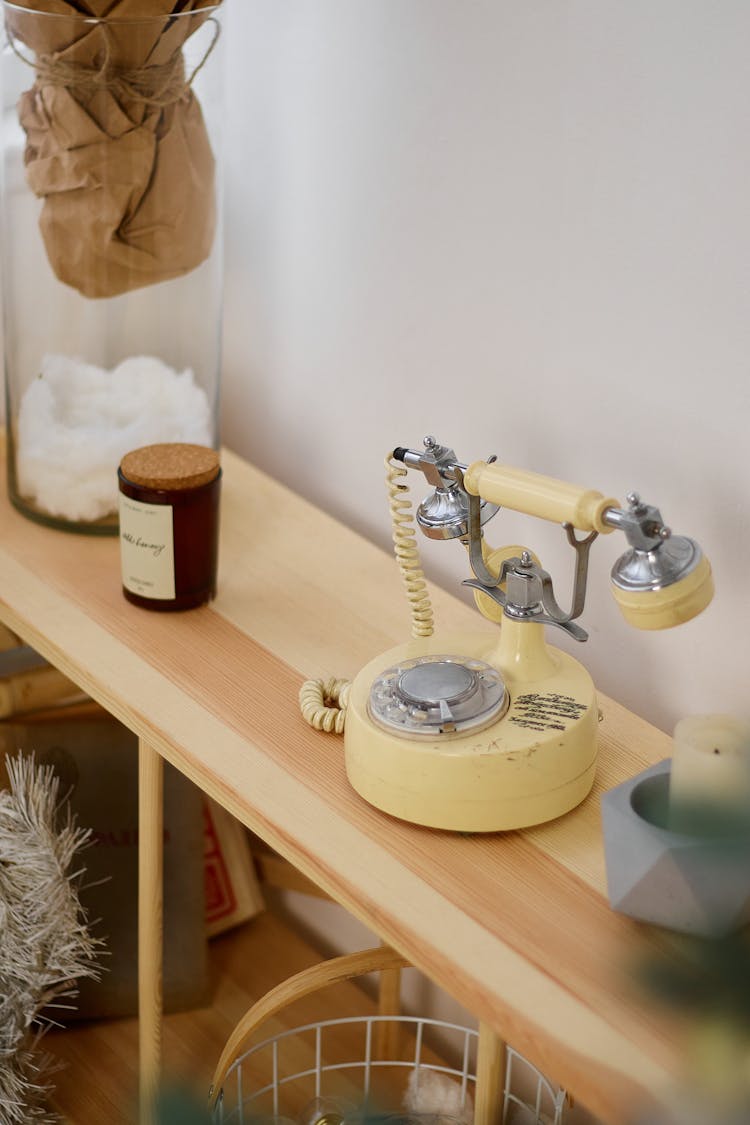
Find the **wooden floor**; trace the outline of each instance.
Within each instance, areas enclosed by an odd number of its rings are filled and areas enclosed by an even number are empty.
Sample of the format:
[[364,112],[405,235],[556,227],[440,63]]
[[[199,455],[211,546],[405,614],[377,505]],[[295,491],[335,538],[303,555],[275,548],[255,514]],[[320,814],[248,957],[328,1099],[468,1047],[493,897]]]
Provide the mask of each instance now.
[[[169,1016],[165,1020],[164,1071],[166,1083],[193,1092],[197,1103],[205,1103],[214,1067],[230,1032],[241,1015],[260,996],[288,976],[320,960],[320,954],[269,910],[231,933],[211,940],[212,1006]],[[137,1063],[137,1022],[132,1019],[90,1022],[47,1035],[47,1047],[65,1066],[57,1076],[53,1105],[65,1121],[81,1125],[131,1125],[136,1121]],[[338,1015],[361,1015],[374,1013],[375,1005],[356,984],[344,984],[326,992],[324,1012],[319,996],[303,1001],[268,1025],[274,1031]]]

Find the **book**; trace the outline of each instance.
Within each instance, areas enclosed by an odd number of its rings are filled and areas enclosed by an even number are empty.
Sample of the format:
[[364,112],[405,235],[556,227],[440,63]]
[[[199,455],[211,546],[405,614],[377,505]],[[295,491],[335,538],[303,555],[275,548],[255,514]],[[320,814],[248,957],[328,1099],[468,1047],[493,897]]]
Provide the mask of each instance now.
[[228,811],[208,797],[204,797],[203,807],[204,829],[204,867],[206,902],[206,923],[208,936],[213,937],[251,918],[265,908],[246,829]]

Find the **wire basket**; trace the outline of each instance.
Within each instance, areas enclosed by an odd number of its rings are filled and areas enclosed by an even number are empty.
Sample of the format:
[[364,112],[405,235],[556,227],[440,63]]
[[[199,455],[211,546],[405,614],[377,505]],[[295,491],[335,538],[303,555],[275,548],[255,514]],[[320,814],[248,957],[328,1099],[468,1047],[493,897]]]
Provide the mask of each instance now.
[[[281,1030],[250,1044],[286,1006],[327,986],[375,971],[398,971],[409,964],[395,952],[384,947],[326,961],[289,979],[269,992],[247,1012],[230,1037],[218,1065],[211,1091],[212,1121],[217,1125],[245,1125],[265,1121],[288,1125],[372,1125],[373,1121],[390,1125],[417,1125],[416,1118],[431,1125],[469,1125],[473,1117],[474,1125],[561,1125],[567,1097],[514,1049],[499,1043],[491,1066],[486,1066],[487,1052],[479,1042],[483,1032],[451,1022],[394,1013],[324,1019]],[[438,1082],[452,1104],[439,1113],[415,1112],[413,1099]],[[412,1092],[411,1108],[403,1109],[407,1086]]]

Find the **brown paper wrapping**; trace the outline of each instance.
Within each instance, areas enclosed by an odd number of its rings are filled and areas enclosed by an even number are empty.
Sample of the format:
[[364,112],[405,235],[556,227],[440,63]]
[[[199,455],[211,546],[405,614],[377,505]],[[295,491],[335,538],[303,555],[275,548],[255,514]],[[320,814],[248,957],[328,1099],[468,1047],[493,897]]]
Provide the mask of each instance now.
[[[25,161],[28,185],[43,202],[40,226],[50,264],[58,278],[90,298],[109,297],[185,274],[200,264],[210,254],[215,228],[214,160],[201,109],[184,69],[182,49],[186,39],[202,25],[220,0],[49,0],[25,0],[25,8],[59,18],[44,18],[29,11],[6,8],[6,31],[17,52],[33,66],[34,84],[19,100],[19,117],[27,137]],[[81,15],[100,18],[99,23],[82,23]]]

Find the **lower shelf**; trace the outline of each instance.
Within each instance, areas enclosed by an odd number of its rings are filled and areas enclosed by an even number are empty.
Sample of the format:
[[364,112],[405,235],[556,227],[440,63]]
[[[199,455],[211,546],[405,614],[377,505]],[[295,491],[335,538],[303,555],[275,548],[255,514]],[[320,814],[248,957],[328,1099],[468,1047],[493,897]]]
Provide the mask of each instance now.
[[[206,1106],[212,1077],[225,1043],[241,1016],[276,985],[321,960],[323,955],[269,908],[242,927],[211,941],[209,948],[212,982],[210,1006],[167,1016],[164,1021],[163,1070],[165,1087],[175,1087],[192,1096],[198,1111]],[[366,1029],[356,1029],[357,1018],[377,1015],[377,1002],[350,979],[290,1003],[263,1021],[263,1040],[276,1040],[292,1028],[278,1056],[273,1048],[271,1073],[292,1076],[284,1085],[283,1106],[262,1105],[258,1112],[305,1120],[315,1092],[309,1076],[315,1073],[321,1046],[307,1035],[311,1025],[327,1019],[335,1022],[326,1032],[325,1058],[340,1081],[333,1089],[326,1080],[326,1093],[340,1096],[351,1105],[362,1104],[361,1073],[347,1064],[370,1054],[357,1039]],[[46,1046],[62,1066],[51,1105],[69,1125],[134,1125],[138,1120],[138,1023],[133,1019],[80,1023],[47,1035]],[[398,1028],[394,1017],[373,1030],[375,1059],[396,1061],[374,1063],[369,1098],[392,1113],[402,1105],[407,1081],[417,1059],[428,1068],[463,1065],[464,1076],[477,1074],[476,1046],[470,1048],[467,1030],[443,1023],[437,1038],[425,1031],[405,1027]],[[507,1066],[492,1073],[480,1120],[498,1120],[506,1089],[507,1122],[562,1122],[564,1096],[510,1050]],[[267,1055],[251,1062],[252,1080],[243,1089],[243,1098],[268,1086]],[[460,1032],[457,1042],[444,1035],[450,1027]],[[175,1125],[189,1125],[182,1117]]]
[[[166,1083],[191,1091],[198,1100],[207,1098],[213,1071],[226,1040],[241,1015],[260,996],[282,980],[321,959],[321,954],[269,910],[238,929],[210,942],[212,1001],[210,1007],[169,1015],[164,1023],[163,1066]],[[136,1108],[138,1081],[138,1027],[135,1019],[90,1022],[50,1033],[46,1038],[47,1049],[65,1066],[56,1076],[56,1089],[51,1105],[72,1125],[94,1125],[95,1121],[116,1125],[133,1125],[138,1119]],[[325,1014],[335,1016],[339,1010],[365,1015],[373,1014],[376,1005],[355,984],[338,985]],[[303,1000],[295,1010],[290,1027],[300,1020],[321,1019],[319,998],[311,997],[305,1014]],[[283,1029],[285,1012],[277,1018],[278,1030]]]

